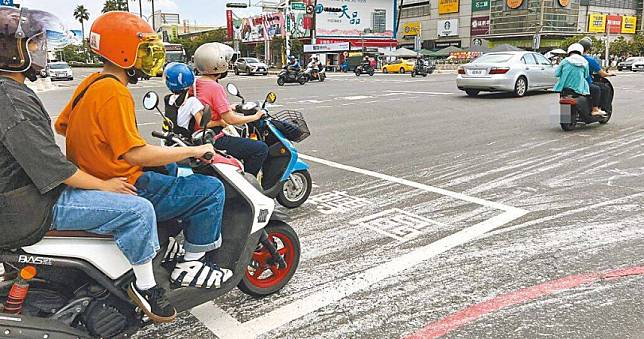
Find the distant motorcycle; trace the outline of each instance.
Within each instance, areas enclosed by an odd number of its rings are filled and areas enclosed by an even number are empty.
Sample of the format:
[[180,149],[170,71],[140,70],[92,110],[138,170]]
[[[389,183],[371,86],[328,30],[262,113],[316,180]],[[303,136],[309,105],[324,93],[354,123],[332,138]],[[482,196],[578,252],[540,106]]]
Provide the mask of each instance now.
[[419,64],[417,63],[414,68],[411,74],[412,77],[416,77],[417,75],[425,77],[429,74],[431,74],[434,72],[435,68],[436,67],[424,64]]
[[568,88],[564,88],[560,95],[560,126],[565,131],[572,131],[580,124],[589,124],[597,122],[601,124],[607,124],[612,115],[612,103],[614,95],[614,89],[610,81],[605,78],[596,78],[595,82],[602,86],[602,92],[608,96],[603,100],[601,109],[607,113],[603,116],[594,116],[591,114],[592,110],[592,99],[588,96],[581,95]]
[[359,65],[356,67],[354,72],[356,76],[359,76],[363,74],[369,74],[367,75],[372,76],[375,74],[375,70],[374,69],[370,64],[365,63],[360,65]]
[[326,73],[325,68],[314,64],[313,62],[312,62],[307,65],[307,68],[304,73],[307,79],[307,81],[318,80],[322,83],[324,81],[326,77]]
[[282,86],[287,83],[298,83],[303,86],[307,81],[307,76],[300,70],[297,71],[293,70],[284,69],[278,74],[277,85]]

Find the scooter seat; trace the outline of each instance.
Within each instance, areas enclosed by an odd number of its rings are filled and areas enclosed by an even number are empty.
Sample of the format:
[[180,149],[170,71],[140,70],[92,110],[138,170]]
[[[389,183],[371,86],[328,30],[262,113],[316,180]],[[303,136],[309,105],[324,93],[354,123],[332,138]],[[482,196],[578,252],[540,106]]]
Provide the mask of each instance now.
[[112,235],[108,235],[98,234],[82,231],[58,231],[54,230],[52,231],[48,231],[45,235],[46,237],[69,238],[93,238],[112,239]]
[[571,105],[573,106],[577,104],[577,100],[575,98],[569,97],[562,97],[559,102],[560,104],[565,105]]

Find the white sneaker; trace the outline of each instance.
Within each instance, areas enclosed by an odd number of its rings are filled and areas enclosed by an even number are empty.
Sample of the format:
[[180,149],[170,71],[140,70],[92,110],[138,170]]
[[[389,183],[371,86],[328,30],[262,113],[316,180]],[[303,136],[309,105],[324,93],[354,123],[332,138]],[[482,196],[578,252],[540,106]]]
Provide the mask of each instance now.
[[215,263],[209,263],[206,258],[206,256],[194,261],[185,261],[183,257],[179,257],[170,278],[172,283],[184,287],[211,288],[211,287],[220,288],[222,284],[228,280],[233,276],[233,272],[229,269],[221,268]]
[[178,242],[174,237],[170,237],[169,239],[169,243],[165,253],[164,258],[162,261],[162,263],[170,262],[174,262],[177,258],[184,255],[185,251],[181,243]]

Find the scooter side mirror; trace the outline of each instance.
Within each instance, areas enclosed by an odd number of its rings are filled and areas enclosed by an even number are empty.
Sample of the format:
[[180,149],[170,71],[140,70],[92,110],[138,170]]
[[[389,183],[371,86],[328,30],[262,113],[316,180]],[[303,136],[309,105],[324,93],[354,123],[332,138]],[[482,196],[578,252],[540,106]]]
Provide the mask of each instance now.
[[265,101],[268,103],[272,104],[276,102],[277,98],[277,97],[276,93],[272,92],[269,92],[266,97]]
[[239,97],[240,95],[238,88],[233,84],[232,83],[228,83],[226,87],[229,94]]
[[159,99],[159,97],[157,93],[153,91],[149,91],[144,95],[143,100],[143,105],[146,110],[153,110],[158,107]]

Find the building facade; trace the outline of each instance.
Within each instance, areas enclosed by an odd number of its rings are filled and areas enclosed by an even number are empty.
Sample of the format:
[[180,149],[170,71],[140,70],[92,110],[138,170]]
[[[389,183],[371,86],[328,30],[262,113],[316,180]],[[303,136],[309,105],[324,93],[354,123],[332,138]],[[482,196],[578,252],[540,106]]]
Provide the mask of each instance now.
[[536,45],[541,49],[559,47],[562,39],[579,34],[597,35],[604,40],[607,34],[611,40],[621,36],[629,39],[643,28],[642,11],[644,4],[642,0],[399,0],[400,8],[400,23],[398,33],[399,43],[404,46],[413,47],[416,39],[422,40],[422,47],[426,49],[438,49],[450,46],[466,48],[480,44],[491,46],[502,44],[508,44],[529,49]]

